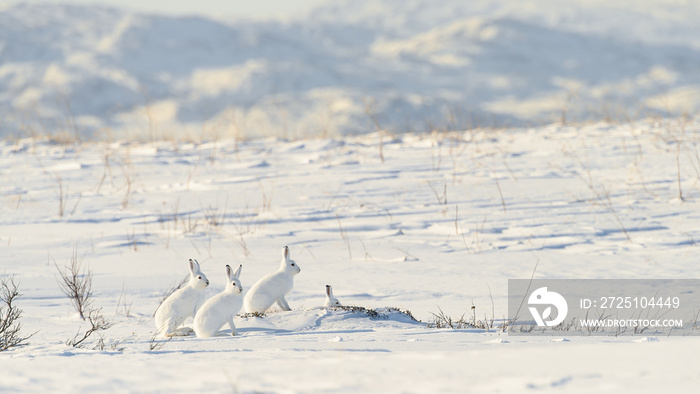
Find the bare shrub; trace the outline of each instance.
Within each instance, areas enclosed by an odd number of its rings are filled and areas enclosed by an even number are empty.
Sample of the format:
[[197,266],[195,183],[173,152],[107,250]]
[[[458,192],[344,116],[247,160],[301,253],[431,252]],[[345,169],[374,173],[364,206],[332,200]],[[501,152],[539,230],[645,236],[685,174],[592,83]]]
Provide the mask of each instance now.
[[[60,280],[57,280],[61,291],[70,299],[71,303],[80,316],[83,321],[87,320],[91,327],[81,334],[80,328],[73,338],[66,341],[66,345],[79,348],[83,347],[85,342],[90,336],[96,332],[106,330],[112,326],[112,323],[105,318],[102,313],[102,308],[94,308],[92,305],[92,273],[89,267],[83,268],[82,264],[84,255],[78,258],[77,248],[74,246],[70,261],[68,261],[62,270],[58,265],[54,263],[60,275]],[[103,350],[105,346],[103,338],[100,338],[97,343],[93,348],[95,350]]]
[[439,313],[431,313],[433,316],[433,321],[426,325],[430,328],[439,328],[437,329],[446,328],[458,329],[467,328],[473,328],[471,324],[464,320],[464,314],[458,319],[454,319],[446,314],[438,307]]
[[223,212],[216,206],[209,205],[207,209],[203,209],[204,221],[211,229],[216,230],[216,229],[224,226],[225,222],[228,204],[228,197],[224,204]]
[[135,251],[133,252],[138,252],[138,246],[140,242],[139,242],[136,237],[135,232],[133,229],[130,233],[127,229],[126,237],[127,241],[127,245],[129,246],[129,249]]
[[[63,181],[61,177],[57,175],[56,180],[58,185],[59,201],[58,213],[59,217],[63,217],[65,213],[67,206],[69,194],[69,189],[67,185],[64,187]],[[77,197],[77,198],[69,215],[73,215],[77,209],[77,208],[82,196],[81,192]],[[18,205],[19,207],[19,200]]]
[[160,332],[156,331],[149,341],[149,350],[152,351],[156,351],[162,349],[165,345],[167,343],[171,340],[172,340],[173,336],[166,337],[168,338],[164,340],[159,340],[160,336]]
[[78,258],[77,248],[73,248],[73,252],[70,260],[62,269],[54,262],[60,277],[57,281],[61,290],[68,298],[80,316],[82,320],[85,320],[88,313],[91,309],[92,299],[92,273],[89,268],[83,269],[82,264],[84,256]]
[[670,124],[666,126],[668,135],[666,141],[675,145],[674,153],[675,163],[676,163],[677,177],[678,199],[681,201],[685,201],[682,188],[681,169],[680,159],[686,133],[686,129],[687,117],[684,117],[678,120],[678,133],[674,132],[673,128]]
[[[441,194],[438,193],[438,192],[433,185],[432,182],[428,181],[428,183],[431,189],[435,195],[439,205],[443,205],[446,206],[447,204],[447,182],[444,182],[443,186],[443,190]],[[443,212],[443,213],[446,212],[446,208]]]
[[607,209],[611,213],[615,220],[615,222],[620,231],[624,234],[628,242],[633,242],[617,211],[612,201],[608,188],[601,182],[599,187],[596,187],[590,170],[588,167],[575,151],[570,154],[578,161],[578,162],[586,173],[586,177],[576,171],[575,174],[579,179],[585,183],[588,188],[592,193],[594,197],[591,201],[598,203]]
[[21,296],[18,291],[18,287],[13,277],[6,278],[0,278],[0,352],[13,347],[17,347],[26,345],[26,340],[30,338],[33,334],[26,337],[20,335],[21,326],[19,319],[21,318],[22,310],[16,307],[13,303],[17,298]]
[[263,187],[262,182],[258,181],[258,184],[261,192],[262,204],[262,212],[266,212],[271,210],[273,194],[275,185],[273,184],[271,185],[271,189],[268,191]]
[[[87,313],[87,320],[90,324],[92,326],[81,335],[79,330],[73,339],[66,340],[66,344],[73,347],[82,347],[85,340],[87,340],[93,333],[105,330],[111,327],[112,324],[101,314],[101,308],[96,309],[90,309]],[[102,350],[104,347],[104,342],[101,337],[94,349]],[[100,344],[102,344],[102,348],[100,348]]]
[[427,328],[435,328],[439,329],[443,328],[460,329],[476,329],[489,330],[494,328],[494,318],[488,319],[485,315],[483,320],[476,320],[476,309],[473,305],[471,308],[472,312],[472,318],[465,318],[466,313],[462,315],[459,319],[455,319],[447,315],[438,307],[439,313],[430,313],[434,316],[432,322],[427,323]]
[[[131,309],[133,302],[128,302],[127,304],[126,295],[126,289],[124,285],[123,286],[122,291],[118,300],[116,310],[116,314],[122,313],[125,317],[129,318],[132,316],[131,313]],[[119,309],[121,305],[122,309]]]
[[378,147],[380,160],[383,164],[385,162],[384,151],[383,149],[384,145],[384,138],[388,136],[389,137],[393,137],[393,135],[379,124],[376,112],[373,109],[375,103],[373,99],[364,100],[365,108],[365,113],[371,121],[375,127],[379,138],[379,143]]
[[336,216],[338,224],[340,235],[343,240],[346,244],[349,256],[349,259],[352,260],[352,253],[350,244],[348,236],[346,231],[342,226],[339,215],[336,212]]
[[245,207],[242,211],[235,213],[235,219],[230,221],[234,229],[235,233],[226,234],[242,249],[244,256],[249,256],[250,252],[247,246],[245,239],[248,235],[252,235],[267,224],[267,219],[259,219],[259,214],[254,212],[250,212],[247,203]]
[[110,340],[108,345],[104,339],[101,335],[97,342],[93,347],[92,350],[104,351],[106,349],[114,351],[124,352],[125,348],[121,346],[125,341],[124,339],[118,340]]

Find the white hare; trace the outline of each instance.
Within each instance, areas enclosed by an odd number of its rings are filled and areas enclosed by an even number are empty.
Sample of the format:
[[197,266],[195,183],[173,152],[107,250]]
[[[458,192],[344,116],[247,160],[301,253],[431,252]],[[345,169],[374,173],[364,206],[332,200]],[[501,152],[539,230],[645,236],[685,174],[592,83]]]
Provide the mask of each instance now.
[[275,303],[284,311],[290,311],[291,309],[284,297],[292,290],[294,277],[300,272],[299,266],[290,257],[289,247],[285,246],[283,250],[283,257],[278,271],[267,275],[254,284],[247,293],[244,299],[244,307],[246,312],[251,313],[263,313]]
[[187,284],[183,287],[175,291],[165,299],[155,312],[155,322],[158,332],[166,336],[180,336],[189,335],[193,330],[185,327],[177,329],[188,317],[194,317],[198,308],[202,305],[205,295],[205,288],[209,285],[209,281],[201,271],[200,265],[196,260],[189,259],[190,278]]
[[331,285],[326,285],[326,299],[324,305],[325,308],[337,307],[341,306],[341,304],[338,299],[333,296],[333,293]]
[[226,274],[228,279],[226,288],[220,293],[207,300],[197,312],[194,319],[194,330],[197,336],[201,338],[206,338],[215,335],[222,326],[227,323],[231,330],[231,335],[235,336],[237,333],[233,318],[241,308],[242,304],[242,286],[239,279],[242,265],[234,273],[230,266],[226,264]]

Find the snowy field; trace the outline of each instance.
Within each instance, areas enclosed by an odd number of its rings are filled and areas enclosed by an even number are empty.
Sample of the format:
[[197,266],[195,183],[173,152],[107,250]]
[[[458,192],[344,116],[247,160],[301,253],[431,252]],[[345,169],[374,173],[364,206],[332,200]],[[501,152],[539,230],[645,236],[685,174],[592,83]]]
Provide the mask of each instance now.
[[[700,5],[687,0],[460,1],[346,0],[330,2],[301,17],[268,21],[143,14],[113,8],[13,2],[0,5],[0,277],[17,282],[26,345],[0,352],[0,392],[417,392],[692,392],[700,383],[695,360],[700,340],[693,325],[680,337],[650,330],[638,335],[580,336],[569,330],[553,335],[510,335],[503,329],[508,320],[508,279],[602,279],[699,279],[700,205],[700,73]],[[278,265],[285,245],[301,270],[287,299],[293,311],[236,317],[237,337],[225,326],[215,338],[157,338],[153,315],[163,294],[188,275],[188,259],[197,259],[210,281],[207,297],[220,292],[226,284],[225,265],[242,266],[243,292]],[[75,260],[92,273],[92,306],[108,325],[74,346],[89,329],[59,287],[59,271]],[[342,303],[359,309],[322,309],[327,283]],[[452,328],[436,327],[436,314],[476,324]]]
[[[691,391],[700,381],[694,362],[699,338],[646,334],[634,336],[512,336],[499,330],[507,314],[507,278],[529,278],[539,260],[535,278],[700,278],[697,252],[700,187],[699,122],[678,118],[623,124],[600,124],[390,136],[385,133],[338,139],[213,140],[200,143],[89,142],[65,145],[34,139],[7,140],[0,142],[1,273],[14,276],[20,286],[23,333],[32,334],[27,346],[0,353],[1,389],[5,392],[91,391],[262,392],[621,392]],[[167,341],[154,338],[153,314],[164,291],[187,275],[187,259],[196,258],[211,282],[206,294],[213,295],[225,287],[224,264],[243,265],[241,280],[245,290],[266,273],[276,269],[285,244],[302,270],[288,299],[293,311],[234,319],[241,335],[231,338],[227,326],[214,338],[177,337]],[[92,271],[94,304],[113,326],[90,337],[78,348],[65,343],[88,328],[59,289],[57,274],[75,252]],[[373,308],[393,307],[410,311],[419,322],[391,310],[379,319],[351,311],[322,309],[325,284],[331,284],[342,304]],[[454,318],[469,317],[474,304],[477,320],[493,321],[492,329],[437,329],[426,326],[440,310]]]

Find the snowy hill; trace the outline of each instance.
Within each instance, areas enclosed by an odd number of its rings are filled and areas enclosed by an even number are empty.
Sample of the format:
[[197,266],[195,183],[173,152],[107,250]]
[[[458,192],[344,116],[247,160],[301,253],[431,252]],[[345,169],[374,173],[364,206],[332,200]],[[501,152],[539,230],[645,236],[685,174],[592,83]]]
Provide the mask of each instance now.
[[614,6],[596,2],[573,1],[564,5],[541,0],[520,2],[446,1],[436,7],[432,1],[384,1],[337,2],[318,9],[305,18],[286,22],[216,21],[198,17],[178,17],[136,14],[110,8],[67,5],[13,5],[0,12],[0,136],[65,133],[71,134],[125,136],[155,139],[181,134],[291,136],[367,133],[378,126],[396,132],[502,125],[528,125],[561,121],[564,108],[567,121],[609,118],[635,118],[643,115],[693,113],[700,109],[700,30],[694,22],[700,14],[698,5],[669,2],[617,2]]

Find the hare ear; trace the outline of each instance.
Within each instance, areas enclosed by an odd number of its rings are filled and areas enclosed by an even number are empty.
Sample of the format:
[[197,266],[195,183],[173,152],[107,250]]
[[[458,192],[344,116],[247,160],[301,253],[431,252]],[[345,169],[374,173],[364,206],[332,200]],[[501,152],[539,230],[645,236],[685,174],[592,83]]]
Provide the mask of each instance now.
[[332,297],[331,292],[331,287],[330,285],[326,285],[326,293],[328,297]]
[[233,278],[239,279],[241,271],[242,267],[242,265],[239,265],[239,266],[235,272],[233,274]]
[[288,246],[285,246],[283,250],[283,256],[285,260],[289,260],[290,259],[290,255]]
[[232,274],[232,270],[230,266],[227,263],[226,268],[226,273],[228,278],[231,279],[233,278]]
[[189,269],[192,275],[194,275],[197,269],[196,263],[191,259],[189,259]]

